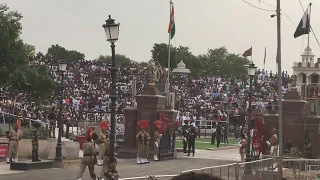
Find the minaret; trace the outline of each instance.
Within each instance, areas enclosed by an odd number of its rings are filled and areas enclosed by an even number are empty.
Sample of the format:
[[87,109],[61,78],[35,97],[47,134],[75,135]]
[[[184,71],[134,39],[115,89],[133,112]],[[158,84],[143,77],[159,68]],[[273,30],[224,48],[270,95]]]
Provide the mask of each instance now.
[[[297,77],[297,81],[296,85],[298,92],[299,92],[302,99],[304,98],[304,89],[302,89],[307,82],[309,84],[314,83],[312,80],[316,79],[311,77],[314,76],[315,72],[317,75],[319,71],[320,70],[317,62],[316,64],[314,58],[315,56],[310,47],[306,47],[304,51],[301,55],[301,57],[300,62],[294,62],[293,67],[293,75],[296,75]],[[306,74],[308,78],[308,80],[306,83]],[[303,94],[300,93],[302,92]]]

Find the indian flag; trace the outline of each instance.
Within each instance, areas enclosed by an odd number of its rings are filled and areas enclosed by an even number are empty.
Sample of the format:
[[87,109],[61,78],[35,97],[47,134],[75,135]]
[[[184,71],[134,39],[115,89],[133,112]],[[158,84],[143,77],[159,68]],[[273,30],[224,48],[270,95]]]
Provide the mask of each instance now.
[[169,35],[170,33],[170,38],[172,39],[174,37],[175,33],[175,27],[174,12],[174,7],[172,3],[172,7],[170,15],[170,20],[168,30]]

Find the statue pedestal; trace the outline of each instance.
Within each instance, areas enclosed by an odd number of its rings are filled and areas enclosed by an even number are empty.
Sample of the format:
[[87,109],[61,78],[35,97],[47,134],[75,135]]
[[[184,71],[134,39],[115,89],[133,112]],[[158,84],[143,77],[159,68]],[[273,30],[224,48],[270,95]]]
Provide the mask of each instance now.
[[[171,120],[176,118],[177,112],[173,110],[166,110],[165,107],[167,98],[164,96],[158,94],[158,90],[155,88],[145,88],[143,94],[136,96],[137,106],[138,107],[124,108],[125,124],[124,143],[123,147],[119,149],[118,158],[136,158],[137,150],[136,134],[140,131],[137,121],[142,120],[150,120],[150,125],[148,131],[151,137],[149,145],[149,155],[150,159],[153,155],[154,141],[153,135],[154,137],[155,128],[153,123],[160,118],[160,111],[164,114],[166,118]],[[169,137],[165,134],[161,139],[160,148],[160,159],[168,159],[174,157],[174,137]],[[161,154],[164,154],[163,157]]]

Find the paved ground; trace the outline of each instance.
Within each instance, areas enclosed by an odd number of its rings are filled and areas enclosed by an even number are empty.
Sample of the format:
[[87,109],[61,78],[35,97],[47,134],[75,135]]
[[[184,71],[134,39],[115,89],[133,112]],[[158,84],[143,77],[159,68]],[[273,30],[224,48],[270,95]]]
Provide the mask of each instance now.
[[[132,177],[152,175],[164,175],[177,174],[181,171],[205,167],[232,163],[239,160],[238,149],[231,149],[229,150],[214,151],[200,150],[197,151],[195,157],[188,157],[183,154],[179,154],[179,158],[177,159],[157,162],[152,162],[149,164],[141,165],[137,165],[135,160],[119,160],[118,167],[119,174],[123,177]],[[60,180],[72,180],[76,178],[78,172],[78,168],[56,169],[43,170],[26,172],[14,172],[9,170],[9,165],[2,163],[0,165],[0,174],[5,174],[0,176],[0,180],[18,180],[22,179],[43,180],[49,179]],[[83,179],[90,179],[88,171],[86,169]],[[100,173],[101,168],[97,166],[96,170],[96,174]]]

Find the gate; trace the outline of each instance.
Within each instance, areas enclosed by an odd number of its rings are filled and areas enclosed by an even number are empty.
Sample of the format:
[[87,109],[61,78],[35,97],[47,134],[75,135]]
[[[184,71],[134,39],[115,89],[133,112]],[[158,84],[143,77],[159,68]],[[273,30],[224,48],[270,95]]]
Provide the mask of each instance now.
[[174,158],[175,140],[175,131],[172,132],[174,133],[169,133],[171,132],[167,129],[165,132],[164,131],[160,140],[160,144],[159,148],[160,152],[159,158],[160,156],[160,160],[167,159],[169,159]]

